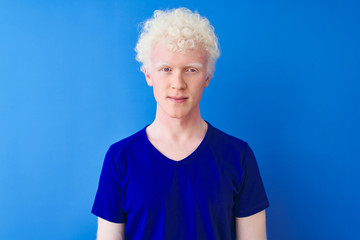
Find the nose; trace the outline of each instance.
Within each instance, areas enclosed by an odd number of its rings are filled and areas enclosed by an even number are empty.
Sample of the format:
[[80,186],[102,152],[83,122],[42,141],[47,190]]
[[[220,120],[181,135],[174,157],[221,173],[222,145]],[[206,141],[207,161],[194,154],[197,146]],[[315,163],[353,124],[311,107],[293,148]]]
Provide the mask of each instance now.
[[174,72],[171,80],[171,87],[175,89],[185,89],[186,87],[187,86],[185,80],[184,82],[184,77],[181,72]]

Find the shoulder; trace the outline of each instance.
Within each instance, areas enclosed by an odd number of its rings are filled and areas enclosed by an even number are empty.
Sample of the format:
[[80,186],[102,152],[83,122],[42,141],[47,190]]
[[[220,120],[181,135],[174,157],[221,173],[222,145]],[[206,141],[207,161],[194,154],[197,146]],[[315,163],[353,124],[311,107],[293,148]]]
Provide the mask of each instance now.
[[210,146],[208,150],[226,170],[227,168],[230,173],[234,174],[235,182],[239,183],[244,175],[245,170],[247,166],[252,165],[256,161],[253,153],[247,142],[234,136],[224,132],[210,125],[209,130],[209,146]]
[[243,169],[246,164],[250,161],[251,162],[255,160],[254,154],[252,150],[246,141],[224,132],[210,125],[209,126],[210,131],[209,138],[209,147],[210,145],[209,151],[215,156],[230,165],[238,169]]
[[135,150],[141,147],[143,139],[143,135],[145,132],[145,128],[147,127],[144,127],[144,128],[137,132],[125,138],[110,145],[108,152],[109,153],[111,154],[113,158],[116,158],[123,153],[124,153],[130,150]]
[[209,137],[210,141],[213,145],[218,146],[221,148],[230,149],[235,149],[241,151],[241,152],[246,151],[250,148],[247,142],[241,139],[229,134],[222,131],[209,124],[210,135]]

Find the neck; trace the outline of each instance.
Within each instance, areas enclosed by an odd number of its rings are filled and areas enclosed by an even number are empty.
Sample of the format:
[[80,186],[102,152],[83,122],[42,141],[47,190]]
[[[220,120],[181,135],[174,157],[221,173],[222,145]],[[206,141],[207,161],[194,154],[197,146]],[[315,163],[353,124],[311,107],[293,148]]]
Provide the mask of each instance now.
[[153,123],[148,127],[147,131],[150,138],[160,139],[175,142],[184,142],[194,138],[200,138],[202,139],[205,135],[208,127],[206,122],[201,117],[199,108],[194,111],[193,113],[188,116],[181,118],[173,118],[167,115],[162,113],[161,109],[157,106],[156,117]]

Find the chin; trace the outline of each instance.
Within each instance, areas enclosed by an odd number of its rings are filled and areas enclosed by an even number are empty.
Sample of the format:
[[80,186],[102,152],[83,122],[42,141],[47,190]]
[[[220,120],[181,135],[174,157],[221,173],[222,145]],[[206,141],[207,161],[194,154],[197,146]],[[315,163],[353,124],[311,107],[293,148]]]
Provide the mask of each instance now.
[[175,114],[174,115],[170,115],[171,118],[176,119],[181,119],[185,117],[185,115]]
[[172,118],[177,119],[181,119],[187,116],[187,114],[183,113],[171,113],[167,115],[170,116]]

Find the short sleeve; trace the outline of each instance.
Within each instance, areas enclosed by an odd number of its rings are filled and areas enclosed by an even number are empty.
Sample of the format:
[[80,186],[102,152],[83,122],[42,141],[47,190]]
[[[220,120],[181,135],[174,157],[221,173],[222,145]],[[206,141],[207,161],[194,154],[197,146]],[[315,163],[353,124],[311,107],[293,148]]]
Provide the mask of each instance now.
[[246,144],[245,154],[243,155],[242,168],[242,173],[238,191],[235,197],[235,217],[246,217],[252,215],[261,211],[268,207],[269,203],[260,174],[257,162],[253,153],[250,147]]
[[121,173],[119,165],[114,159],[110,148],[106,154],[101,173],[98,188],[92,210],[93,214],[108,221],[116,223],[126,223],[126,215],[123,210],[122,200],[123,196],[122,186],[121,181]]

